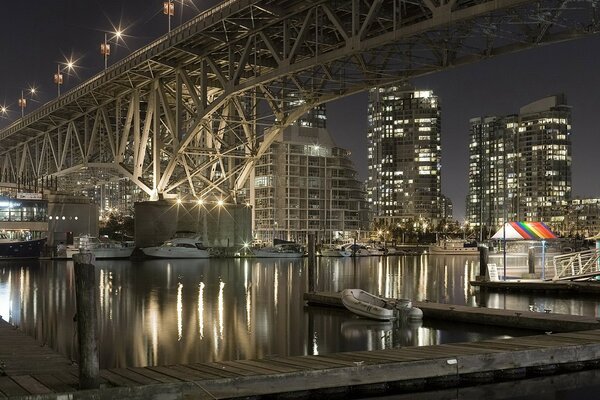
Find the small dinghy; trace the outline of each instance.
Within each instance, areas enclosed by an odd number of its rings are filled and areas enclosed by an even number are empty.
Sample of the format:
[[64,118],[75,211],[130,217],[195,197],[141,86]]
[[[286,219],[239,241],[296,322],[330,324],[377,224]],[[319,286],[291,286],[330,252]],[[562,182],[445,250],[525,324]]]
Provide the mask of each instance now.
[[360,289],[344,289],[341,293],[342,302],[347,309],[359,315],[377,320],[388,321],[395,318],[395,306],[394,304],[374,295]]

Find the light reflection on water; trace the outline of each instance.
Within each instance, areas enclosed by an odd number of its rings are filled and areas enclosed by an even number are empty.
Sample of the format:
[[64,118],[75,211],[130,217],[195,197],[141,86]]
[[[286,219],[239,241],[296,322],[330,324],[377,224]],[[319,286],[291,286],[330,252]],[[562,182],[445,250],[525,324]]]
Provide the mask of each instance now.
[[[262,260],[217,259],[207,260],[97,261],[100,355],[101,367],[141,366],[256,358],[379,349],[402,346],[417,346],[527,334],[526,332],[472,325],[462,325],[431,321],[401,325],[358,318],[343,310],[304,306],[303,296],[307,283],[306,260]],[[410,298],[414,300],[526,310],[530,304],[560,312],[592,316],[598,316],[598,303],[588,299],[578,300],[521,295],[497,294],[480,295],[467,284],[478,272],[478,257],[440,256],[401,257],[344,259],[323,258],[319,262],[316,275],[316,290],[336,291],[355,286],[383,296]],[[33,336],[40,338],[61,353],[76,359],[74,327],[75,301],[72,262],[0,263],[0,315]]]

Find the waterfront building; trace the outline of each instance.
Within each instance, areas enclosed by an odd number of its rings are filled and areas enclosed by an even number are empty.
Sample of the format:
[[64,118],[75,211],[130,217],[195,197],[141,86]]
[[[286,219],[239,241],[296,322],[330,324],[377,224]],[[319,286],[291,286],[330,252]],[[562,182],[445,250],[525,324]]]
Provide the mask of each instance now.
[[569,203],[567,207],[562,207],[561,211],[564,217],[559,226],[560,235],[573,237],[577,235],[584,237],[590,237],[600,233],[600,198],[574,198]]
[[561,94],[540,99],[521,108],[519,114],[500,117],[484,117],[470,119],[469,170],[469,191],[467,199],[467,216],[469,224],[480,232],[480,236],[487,237],[488,233],[510,220],[537,221],[545,222],[554,228],[558,228],[563,218],[562,207],[566,206],[571,196],[571,109],[566,103],[565,96]]
[[516,136],[518,122],[515,116],[493,117],[474,118],[470,120],[469,163],[469,189],[466,213],[468,222],[476,231],[480,240],[488,237],[495,232],[495,228],[503,225],[504,221],[516,220],[516,214],[513,201],[516,191],[517,184],[516,173]]
[[[251,196],[254,206],[254,238],[266,242],[272,242],[274,238],[302,242],[306,242],[308,233],[314,233],[320,242],[347,241],[356,237],[368,230],[368,210],[361,182],[357,180],[357,173],[349,157],[350,152],[337,146],[329,133],[325,128],[324,107],[322,111],[317,110],[302,118],[296,124],[283,131],[256,164],[251,184]],[[311,119],[319,123],[316,127],[311,124]]]
[[123,215],[132,215],[135,202],[147,200],[148,196],[136,185],[127,178],[122,179],[114,180],[96,184],[93,187],[82,189],[81,194],[90,198],[99,206],[99,218],[105,218],[112,213]]
[[367,188],[368,200],[376,222],[391,225],[399,225],[408,221],[428,221],[430,227],[437,225],[443,217],[443,200],[441,194],[441,110],[438,98],[430,91],[408,89],[404,87],[390,86],[371,89],[369,93],[368,116],[368,174]]

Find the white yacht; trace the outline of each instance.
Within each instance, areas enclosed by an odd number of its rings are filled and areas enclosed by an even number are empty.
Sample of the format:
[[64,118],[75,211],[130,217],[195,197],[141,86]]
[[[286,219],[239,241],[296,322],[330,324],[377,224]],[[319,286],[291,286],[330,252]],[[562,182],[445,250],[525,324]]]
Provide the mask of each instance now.
[[285,243],[283,244],[277,244],[273,246],[269,247],[259,248],[252,249],[254,256],[258,258],[298,258],[304,256],[304,252],[299,244],[291,243]]
[[186,258],[190,259],[195,258],[210,258],[210,252],[202,244],[199,237],[195,236],[196,237],[182,237],[170,239],[159,246],[142,248],[142,252],[147,256],[155,258]]
[[107,240],[101,240],[100,238],[87,235],[82,236],[76,237],[75,236],[73,245],[69,245],[64,248],[64,253],[59,246],[58,254],[58,258],[63,258],[71,259],[73,255],[85,250],[93,253],[96,259],[106,259],[129,258],[133,252],[135,247],[133,243],[125,242],[118,242]]
[[435,255],[439,254],[452,255],[479,255],[479,250],[476,243],[471,243],[461,239],[447,239],[441,241],[436,244],[430,245],[429,250],[430,254]]
[[319,251],[319,255],[323,257],[348,257],[352,255],[352,251],[348,249],[345,249],[340,246],[330,245],[323,245]]

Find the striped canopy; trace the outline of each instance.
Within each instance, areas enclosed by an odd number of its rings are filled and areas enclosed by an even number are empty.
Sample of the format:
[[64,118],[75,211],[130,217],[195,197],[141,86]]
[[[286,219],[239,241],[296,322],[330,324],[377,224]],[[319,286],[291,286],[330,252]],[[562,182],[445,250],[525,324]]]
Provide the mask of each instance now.
[[493,235],[492,239],[523,240],[540,240],[555,239],[557,238],[543,222],[508,222],[497,232]]

